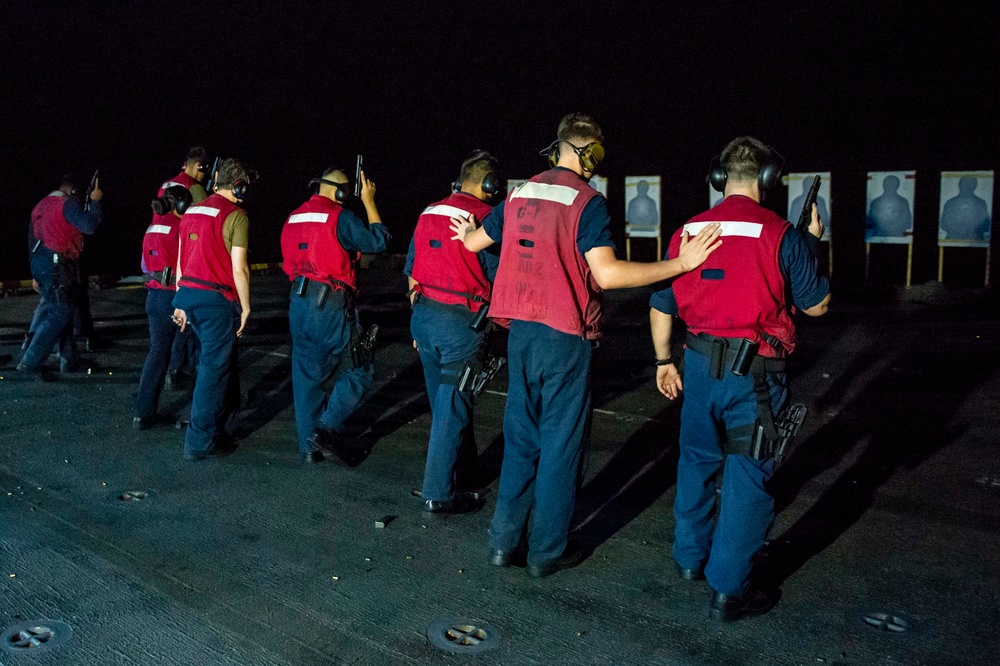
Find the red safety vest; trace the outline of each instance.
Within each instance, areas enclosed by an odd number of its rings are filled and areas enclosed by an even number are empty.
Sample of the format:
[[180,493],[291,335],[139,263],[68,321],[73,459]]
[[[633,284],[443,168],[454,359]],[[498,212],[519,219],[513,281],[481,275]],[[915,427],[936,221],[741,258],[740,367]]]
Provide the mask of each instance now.
[[217,290],[232,302],[238,299],[233,272],[232,260],[223,236],[223,224],[230,214],[243,209],[219,194],[213,194],[198,205],[190,207],[180,221],[181,277],[178,286],[200,289]]
[[450,217],[474,215],[478,224],[493,208],[470,194],[459,192],[427,207],[418,219],[414,234],[414,261],[411,277],[419,283],[414,290],[434,300],[447,304],[461,304],[476,313],[491,296],[490,285],[476,253],[466,250],[463,244],[452,240],[453,233],[450,229]]
[[61,191],[54,191],[40,201],[33,210],[31,216],[32,232],[35,238],[41,241],[45,247],[54,252],[72,259],[77,259],[82,251],[83,247],[83,233],[67,220],[64,213],[64,207],[68,200],[67,195]]
[[[151,273],[161,272],[168,266],[176,269],[178,248],[178,234],[180,218],[171,211],[165,215],[153,214],[152,221],[143,238],[142,255],[142,264],[145,271]],[[183,171],[180,174],[162,184],[158,190],[157,197],[162,197],[167,188],[173,186],[182,186],[189,190],[198,181]],[[174,290],[176,286],[164,286],[160,280],[154,279],[144,284],[148,288]]]
[[[722,222],[723,243],[699,268],[675,278],[672,284],[679,315],[691,333],[703,333],[726,338],[747,338],[761,343],[759,355],[770,357],[781,357],[792,351],[795,345],[795,327],[786,298],[786,281],[780,268],[780,244],[791,224],[746,196],[731,195],[711,209],[693,218],[673,235],[669,247],[670,257],[678,256],[681,232],[686,229],[692,236],[710,222]],[[778,349],[769,344],[766,335],[781,341]]]
[[281,243],[283,259],[282,268],[291,281],[302,275],[310,280],[326,284],[336,289],[342,289],[344,284],[356,291],[356,276],[352,254],[343,248],[337,237],[337,228],[340,216],[344,209],[340,204],[324,196],[316,194],[290,214],[282,230]]
[[162,196],[167,187],[178,185],[182,186],[186,189],[190,190],[193,185],[198,184],[198,181],[194,178],[188,175],[186,172],[182,171],[178,175],[162,184],[158,192],[157,197]]
[[499,267],[494,286],[490,318],[506,327],[512,319],[538,322],[560,331],[590,339],[600,338],[601,292],[576,244],[581,215],[588,202],[599,193],[573,172],[563,169],[552,169],[533,178],[510,193],[505,204],[503,234]]

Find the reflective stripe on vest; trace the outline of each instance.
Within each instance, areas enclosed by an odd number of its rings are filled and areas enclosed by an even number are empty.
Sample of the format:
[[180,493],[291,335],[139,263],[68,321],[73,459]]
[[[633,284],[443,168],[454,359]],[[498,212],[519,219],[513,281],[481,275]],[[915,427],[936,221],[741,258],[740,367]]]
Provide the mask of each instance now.
[[199,205],[188,208],[185,214],[198,215],[205,215],[213,218],[218,216],[221,212],[219,208],[208,206]]
[[290,216],[287,221],[288,224],[313,223],[327,223],[329,218],[329,213],[299,213]]
[[514,190],[510,200],[519,199],[536,199],[558,203],[567,206],[572,206],[581,191],[569,186],[529,181]]
[[[763,224],[754,222],[740,221],[719,221],[722,232],[722,236],[738,236],[752,238],[760,238],[763,228]],[[692,236],[696,235],[703,229],[714,222],[707,222],[688,223],[683,226],[683,230]]]

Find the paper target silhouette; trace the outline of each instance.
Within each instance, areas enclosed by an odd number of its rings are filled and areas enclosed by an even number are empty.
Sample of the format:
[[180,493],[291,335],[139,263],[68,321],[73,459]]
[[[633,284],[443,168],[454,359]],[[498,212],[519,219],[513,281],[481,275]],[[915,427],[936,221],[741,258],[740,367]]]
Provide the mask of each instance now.
[[626,221],[626,234],[631,237],[660,238],[661,211],[661,176],[628,176],[625,181]]
[[990,243],[994,180],[994,171],[957,171],[941,173],[939,229],[939,245],[954,247],[989,247]]
[[873,244],[912,244],[913,236],[913,218],[916,171],[892,171],[890,172],[869,172],[868,177],[865,228],[865,242]]

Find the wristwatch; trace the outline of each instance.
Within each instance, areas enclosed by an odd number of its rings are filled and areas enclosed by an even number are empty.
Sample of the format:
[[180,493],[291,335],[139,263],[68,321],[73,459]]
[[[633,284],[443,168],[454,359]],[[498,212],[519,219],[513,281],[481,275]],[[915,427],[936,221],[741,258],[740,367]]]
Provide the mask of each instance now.
[[656,359],[655,364],[657,367],[675,364],[671,357],[667,359]]

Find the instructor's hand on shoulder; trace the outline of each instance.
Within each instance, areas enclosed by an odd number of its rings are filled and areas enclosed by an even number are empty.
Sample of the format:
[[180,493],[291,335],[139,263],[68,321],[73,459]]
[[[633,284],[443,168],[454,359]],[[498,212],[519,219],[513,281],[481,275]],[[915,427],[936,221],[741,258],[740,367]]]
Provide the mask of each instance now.
[[686,231],[682,232],[678,257],[684,270],[689,271],[694,269],[701,265],[708,257],[713,252],[723,243],[720,237],[722,233],[721,225],[717,223],[712,223],[703,228],[699,233],[692,238]]
[[451,217],[450,229],[455,235],[450,239],[460,241],[464,243],[466,236],[477,228],[475,215],[470,214],[470,216]]

